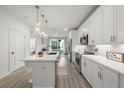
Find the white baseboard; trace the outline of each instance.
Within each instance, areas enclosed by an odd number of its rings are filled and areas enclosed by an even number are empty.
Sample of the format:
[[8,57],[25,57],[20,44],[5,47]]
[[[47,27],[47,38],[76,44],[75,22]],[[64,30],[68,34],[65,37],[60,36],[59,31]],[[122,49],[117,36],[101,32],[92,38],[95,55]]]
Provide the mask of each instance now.
[[8,72],[0,75],[0,79],[1,79],[11,74],[9,73],[11,72]]

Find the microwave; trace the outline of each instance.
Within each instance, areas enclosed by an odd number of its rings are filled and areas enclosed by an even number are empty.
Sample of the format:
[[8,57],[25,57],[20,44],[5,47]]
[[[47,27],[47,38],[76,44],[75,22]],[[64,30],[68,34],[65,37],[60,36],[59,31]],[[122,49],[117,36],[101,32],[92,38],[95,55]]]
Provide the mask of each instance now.
[[80,44],[83,45],[88,45],[88,34],[83,34],[83,35],[80,39]]

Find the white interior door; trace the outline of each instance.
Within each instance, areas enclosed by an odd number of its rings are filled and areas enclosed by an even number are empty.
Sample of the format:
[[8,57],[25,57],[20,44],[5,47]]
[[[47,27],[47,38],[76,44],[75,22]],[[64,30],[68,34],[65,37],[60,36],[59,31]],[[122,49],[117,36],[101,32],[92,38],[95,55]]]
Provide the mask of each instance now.
[[19,68],[23,66],[25,64],[23,63],[25,62],[21,61],[24,57],[25,51],[25,37],[24,33],[16,29],[11,29],[10,32],[10,72],[14,71]]

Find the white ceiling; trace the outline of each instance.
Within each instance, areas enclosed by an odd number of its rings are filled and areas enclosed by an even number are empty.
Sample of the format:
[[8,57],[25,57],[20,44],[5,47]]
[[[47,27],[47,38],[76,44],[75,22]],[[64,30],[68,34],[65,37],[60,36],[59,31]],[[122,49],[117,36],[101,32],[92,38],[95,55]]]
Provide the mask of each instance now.
[[[97,6],[93,5],[40,5],[39,15],[44,14],[46,19],[48,20],[48,26],[49,34],[52,35],[53,35],[53,32],[55,36],[56,33],[61,36],[64,35],[66,35],[66,31],[65,33],[64,28],[73,29],[71,28],[76,28],[80,25],[82,21],[86,19],[89,14],[91,14]],[[32,28],[36,22],[36,8],[32,5],[2,5],[4,6],[0,6],[1,7],[18,18],[30,25]],[[39,21],[41,21],[41,17],[40,16]]]

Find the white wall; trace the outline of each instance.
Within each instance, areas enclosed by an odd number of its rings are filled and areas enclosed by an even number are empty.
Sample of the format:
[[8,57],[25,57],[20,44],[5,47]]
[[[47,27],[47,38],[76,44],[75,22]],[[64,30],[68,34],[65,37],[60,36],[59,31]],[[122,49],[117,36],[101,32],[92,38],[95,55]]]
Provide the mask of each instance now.
[[117,52],[124,53],[124,44],[118,44],[114,45],[96,45],[96,46],[98,49],[98,54],[102,56],[106,56],[106,52],[109,51]]
[[29,26],[16,18],[12,15],[8,13],[2,9],[0,7],[0,78],[4,77],[5,75],[9,73],[9,29],[10,25],[21,30],[22,31],[24,31],[26,36],[26,46],[25,44],[26,48],[26,52],[27,51],[26,55],[28,55],[29,47],[30,47],[29,44],[30,30]]

